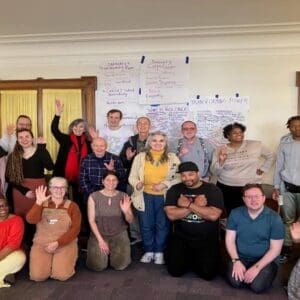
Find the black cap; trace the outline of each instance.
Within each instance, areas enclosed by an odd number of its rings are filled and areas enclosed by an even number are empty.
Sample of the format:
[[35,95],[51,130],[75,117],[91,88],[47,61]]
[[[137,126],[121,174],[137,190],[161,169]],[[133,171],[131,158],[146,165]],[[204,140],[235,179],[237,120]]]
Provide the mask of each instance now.
[[179,165],[178,169],[178,173],[180,173],[188,171],[193,171],[197,172],[199,171],[198,166],[194,163],[190,161],[186,162],[184,162]]

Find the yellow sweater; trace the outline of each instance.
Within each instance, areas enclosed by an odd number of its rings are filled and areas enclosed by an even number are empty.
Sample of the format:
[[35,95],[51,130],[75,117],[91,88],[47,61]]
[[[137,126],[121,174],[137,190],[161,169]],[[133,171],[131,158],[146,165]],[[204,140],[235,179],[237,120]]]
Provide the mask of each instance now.
[[144,192],[155,195],[162,195],[164,194],[164,190],[160,192],[157,192],[153,191],[152,186],[154,184],[158,184],[165,180],[168,174],[168,163],[167,161],[161,164],[159,161],[161,156],[163,153],[163,151],[152,151],[151,149],[151,153],[155,162],[152,163],[148,160],[145,161],[144,180]]

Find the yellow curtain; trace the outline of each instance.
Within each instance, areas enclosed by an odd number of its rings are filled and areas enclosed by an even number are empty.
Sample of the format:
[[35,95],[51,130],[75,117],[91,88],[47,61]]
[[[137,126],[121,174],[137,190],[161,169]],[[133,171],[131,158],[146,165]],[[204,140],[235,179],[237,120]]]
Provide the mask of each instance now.
[[51,133],[51,122],[55,114],[55,99],[59,99],[63,103],[64,107],[63,113],[62,113],[59,126],[60,130],[64,133],[68,133],[68,126],[73,120],[78,118],[82,118],[82,98],[80,89],[61,89],[57,90],[49,89],[43,89],[43,135],[47,143],[47,148],[50,153],[53,160],[55,163],[59,145]]
[[1,135],[5,132],[8,124],[16,124],[16,120],[18,116],[22,114],[27,115],[31,118],[32,122],[32,130],[35,138],[37,134],[37,90],[1,90],[0,92],[1,98],[1,102],[0,106],[1,112]]

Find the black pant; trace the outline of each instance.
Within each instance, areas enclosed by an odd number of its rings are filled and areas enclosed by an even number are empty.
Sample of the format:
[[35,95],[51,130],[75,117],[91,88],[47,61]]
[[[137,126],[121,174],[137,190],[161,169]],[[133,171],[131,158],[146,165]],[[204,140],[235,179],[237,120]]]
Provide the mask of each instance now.
[[208,236],[201,239],[191,239],[179,236],[173,233],[169,237],[165,253],[165,257],[167,269],[170,275],[177,277],[181,276],[189,270],[193,271],[200,277],[206,280],[212,280],[217,274],[220,260],[218,236],[213,234],[215,236]]
[[240,206],[244,205],[242,191],[243,187],[237,186],[228,186],[223,184],[219,182],[218,181],[216,185],[222,190],[224,201],[224,203],[226,210],[227,215],[228,217],[231,211],[231,210]]
[[[233,263],[229,261],[226,273],[226,278],[230,285],[231,285],[236,288],[247,287],[248,287],[253,291],[256,293],[261,293],[268,289],[272,284],[275,278],[277,273],[278,267],[275,262],[272,262],[266,266],[261,270],[253,281],[252,283],[248,284],[245,283],[235,279],[232,275]],[[242,260],[241,258],[241,261],[248,270],[253,265],[258,261],[250,261]]]

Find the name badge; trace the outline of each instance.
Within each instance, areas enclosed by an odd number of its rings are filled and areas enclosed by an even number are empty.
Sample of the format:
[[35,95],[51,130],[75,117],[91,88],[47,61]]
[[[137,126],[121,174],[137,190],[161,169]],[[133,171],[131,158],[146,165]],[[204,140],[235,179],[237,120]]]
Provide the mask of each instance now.
[[48,220],[48,224],[52,225],[56,223],[58,220],[56,219],[48,219],[47,222]]

